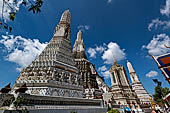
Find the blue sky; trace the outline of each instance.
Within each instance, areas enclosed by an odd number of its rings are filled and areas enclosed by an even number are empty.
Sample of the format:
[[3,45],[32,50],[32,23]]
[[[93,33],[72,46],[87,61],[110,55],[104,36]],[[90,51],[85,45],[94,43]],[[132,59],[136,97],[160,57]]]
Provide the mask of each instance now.
[[[0,87],[2,87],[11,81],[13,84],[19,74],[19,70],[23,67],[29,64],[30,60],[33,60],[36,55],[40,53],[47,43],[52,38],[54,30],[60,19],[61,14],[69,7],[71,14],[71,42],[73,46],[79,28],[83,29],[83,37],[88,58],[96,67],[100,75],[105,77],[106,82],[110,87],[110,79],[108,75],[108,71],[111,65],[113,56],[118,62],[124,66],[127,71],[126,61],[127,59],[131,62],[139,77],[142,83],[149,93],[153,94],[155,85],[151,79],[156,78],[163,82],[163,87],[169,87],[169,85],[166,81],[152,58],[148,57],[147,53],[158,55],[170,52],[170,50],[164,48],[164,44],[170,46],[170,21],[169,17],[170,13],[170,0],[108,0],[52,0],[44,0],[41,14],[33,14],[32,12],[28,12],[26,8],[20,5],[17,17],[14,22],[7,21],[13,26],[13,30],[11,33],[7,33],[1,29],[0,36],[0,83]],[[128,70],[127,72],[129,77]],[[0,0],[1,4],[2,0]]]

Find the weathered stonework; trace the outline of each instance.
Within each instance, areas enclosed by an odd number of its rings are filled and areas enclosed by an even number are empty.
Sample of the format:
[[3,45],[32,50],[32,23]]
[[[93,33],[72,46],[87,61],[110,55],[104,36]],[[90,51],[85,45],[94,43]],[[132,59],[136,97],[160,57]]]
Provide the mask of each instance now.
[[77,97],[83,97],[83,86],[81,85],[81,81],[82,77],[79,73],[79,71],[74,60],[70,39],[70,32],[71,34],[70,25],[70,20],[71,16],[69,10],[66,10],[62,15],[60,21],[55,30],[53,38],[52,38],[47,46],[37,58],[28,66],[22,70],[20,74],[15,83],[14,87],[15,89],[21,85],[21,84],[26,83],[27,86],[29,90],[26,92],[32,95],[53,96]]
[[147,109],[151,109],[151,104],[149,98],[150,98],[149,94],[143,86],[138,77],[138,76],[134,70],[130,62],[128,61],[127,60],[127,65],[129,72],[132,83],[132,88],[135,92],[136,93],[139,100],[140,100],[140,104],[142,108],[143,107]]
[[127,106],[132,109],[136,109],[140,110],[140,105],[138,104],[140,104],[136,94],[132,89],[129,82],[126,72],[123,66],[118,64],[116,61],[115,61],[113,66],[110,69],[110,73],[112,88],[112,103],[113,101],[112,105],[122,105]]
[[85,47],[83,41],[82,35],[82,31],[80,29],[79,32],[77,34],[77,38],[74,45],[73,52],[75,59],[76,65],[80,71],[82,78],[82,84],[84,88],[84,94],[86,98],[97,98],[103,94],[102,90],[99,89],[98,85],[99,85],[97,81],[100,77],[96,71],[95,67],[94,66],[87,58],[85,52]]
[[[69,10],[66,10],[62,15],[59,23],[55,29],[54,35],[47,46],[37,58],[28,66],[22,70],[13,87],[13,91],[25,83],[28,88],[26,92],[28,94],[21,94],[23,97],[28,99],[30,105],[38,105],[39,108],[47,108],[52,106],[57,108],[63,105],[85,107],[95,106],[96,107],[107,106],[107,105],[120,108],[120,105],[128,106],[132,109],[136,109],[140,110],[142,104],[149,103],[148,97],[150,97],[139,80],[138,77],[133,69],[133,67],[128,65],[128,67],[132,81],[132,88],[125,71],[124,67],[116,62],[114,64],[110,69],[111,82],[112,86],[111,90],[104,82],[104,79],[100,77],[96,71],[95,67],[87,58],[85,52],[85,47],[83,42],[81,29],[78,33],[72,52],[72,49],[70,39],[71,30],[70,29],[70,20],[71,16]],[[4,95],[0,95],[0,100],[3,100]],[[36,106],[30,106],[36,109]],[[82,98],[85,97],[86,99]]]
[[[75,98],[65,97],[61,96],[61,97],[46,96],[32,95],[20,93],[17,97],[20,98],[25,99],[27,101],[26,105],[22,103],[21,102],[21,106],[17,108],[20,109],[27,108],[28,110],[45,109],[70,109],[74,107],[74,108],[78,107],[77,108],[89,109],[87,108],[102,108],[102,101],[100,99],[94,100],[96,99],[86,99],[77,97]],[[11,94],[0,94],[0,107],[3,107],[7,109],[9,105],[8,106],[7,101],[11,102],[12,98],[14,98],[15,97]]]
[[88,60],[85,53],[85,47],[83,41],[82,35],[82,31],[80,29],[79,32],[77,34],[77,38],[74,45],[73,52],[75,59],[76,65],[80,71],[82,78],[82,82],[83,86],[85,89],[88,88],[98,88],[98,85],[96,81],[96,72],[94,67]]

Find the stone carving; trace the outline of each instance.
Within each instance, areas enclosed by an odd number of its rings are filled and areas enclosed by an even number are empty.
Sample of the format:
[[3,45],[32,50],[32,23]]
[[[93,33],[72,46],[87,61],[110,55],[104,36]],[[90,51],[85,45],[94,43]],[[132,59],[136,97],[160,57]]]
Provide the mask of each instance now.
[[53,37],[50,41],[49,43],[39,56],[36,57],[36,58],[30,65],[23,69],[18,77],[14,86],[18,87],[23,83],[27,83],[28,88],[31,90],[26,92],[31,94],[38,95],[52,95],[54,94],[52,92],[54,88],[52,87],[57,87],[61,90],[53,95],[61,96],[64,96],[65,91],[65,89],[71,89],[65,95],[66,96],[70,96],[70,92],[71,91],[77,90],[77,92],[83,93],[82,90],[81,82],[80,81],[82,77],[79,73],[79,71],[74,60],[74,56],[73,56],[71,44],[70,39],[70,31],[71,33],[70,26],[70,20],[71,16],[69,10],[66,10],[62,15],[61,19],[54,32],[54,36]]
[[[133,100],[135,103],[139,103],[139,101],[136,94],[135,93],[132,89],[129,82],[126,72],[123,66],[118,64],[116,61],[115,61],[113,65],[110,69],[110,73],[112,88],[112,98],[117,104],[124,103],[124,105],[125,105],[133,109],[141,109],[139,104],[136,104],[136,106],[132,106],[134,105],[131,103]],[[129,102],[130,100],[131,102]]]
[[141,104],[145,104],[145,108],[147,104],[148,108],[152,106],[151,105],[149,98],[150,100],[150,97],[148,93],[144,87],[143,86],[138,77],[138,76],[133,68],[132,64],[128,61],[127,60],[127,65],[131,79],[132,83],[132,89],[136,92],[137,96],[139,99],[141,103]]

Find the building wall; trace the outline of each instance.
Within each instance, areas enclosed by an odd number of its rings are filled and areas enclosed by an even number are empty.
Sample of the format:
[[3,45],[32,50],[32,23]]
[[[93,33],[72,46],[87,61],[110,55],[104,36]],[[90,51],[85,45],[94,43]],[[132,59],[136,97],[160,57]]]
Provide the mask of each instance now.
[[[72,111],[76,111],[78,113],[106,113],[107,112],[107,108],[86,108],[82,109],[78,108],[79,109],[75,108],[73,109],[41,109],[33,110],[29,110],[29,113],[71,113]],[[0,113],[10,113],[10,111],[8,110],[2,111],[4,110],[0,110]],[[18,113],[18,111],[13,111],[13,113]],[[23,111],[22,113],[24,113]]]

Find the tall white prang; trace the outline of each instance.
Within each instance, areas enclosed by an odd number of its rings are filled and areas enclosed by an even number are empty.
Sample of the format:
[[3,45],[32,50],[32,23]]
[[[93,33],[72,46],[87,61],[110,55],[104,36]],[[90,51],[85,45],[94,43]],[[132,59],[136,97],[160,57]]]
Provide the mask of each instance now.
[[149,108],[151,104],[149,99],[150,97],[150,95],[149,94],[143,86],[140,80],[139,79],[139,78],[134,69],[132,65],[129,61],[127,61],[127,65],[129,72],[130,77],[132,82],[132,88],[136,93],[138,98],[139,98],[141,105],[141,107],[144,107]]

